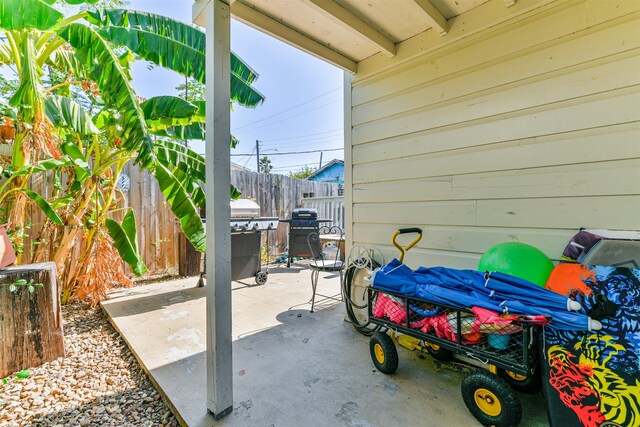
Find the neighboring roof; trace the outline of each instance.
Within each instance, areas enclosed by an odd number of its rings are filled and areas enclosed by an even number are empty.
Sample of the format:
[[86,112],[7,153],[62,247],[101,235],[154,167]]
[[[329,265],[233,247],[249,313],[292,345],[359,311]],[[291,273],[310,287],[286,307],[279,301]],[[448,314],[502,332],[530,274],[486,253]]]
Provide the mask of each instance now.
[[251,169],[245,167],[233,162],[231,162],[231,170],[245,171],[246,172],[251,171]]
[[311,174],[307,177],[307,180],[310,180],[315,177],[321,174],[335,165],[340,165],[344,166],[344,162],[343,160],[333,159],[322,167],[318,169]]
[[[518,14],[523,14],[548,3],[552,0],[394,0],[388,1],[338,0],[224,0],[231,4],[231,12],[235,19],[348,71],[355,72],[359,61],[378,55],[389,58],[395,56],[404,57],[408,52],[398,50],[398,44],[420,35],[421,40],[415,40],[419,49],[426,50],[469,35],[475,29],[494,24]],[[193,18],[195,23],[205,27],[205,6],[208,0],[196,0],[193,9]],[[467,15],[464,20],[456,18],[463,13]]]

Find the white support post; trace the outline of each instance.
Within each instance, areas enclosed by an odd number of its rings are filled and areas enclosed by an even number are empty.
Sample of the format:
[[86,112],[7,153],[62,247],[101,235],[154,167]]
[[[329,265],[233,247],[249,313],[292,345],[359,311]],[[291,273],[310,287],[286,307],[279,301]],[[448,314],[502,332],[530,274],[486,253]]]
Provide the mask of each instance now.
[[221,0],[210,0],[206,7],[206,59],[206,179],[205,192],[207,196],[206,202],[207,260],[207,308],[207,407],[216,420],[232,412],[233,407],[232,353],[231,263],[230,234],[230,110],[229,106],[230,92],[230,6]]
[[344,72],[343,86],[344,102],[344,171],[345,189],[344,194],[345,216],[344,220],[345,232],[345,256],[348,256],[353,245],[353,180],[352,141],[352,81],[353,75],[348,72]]

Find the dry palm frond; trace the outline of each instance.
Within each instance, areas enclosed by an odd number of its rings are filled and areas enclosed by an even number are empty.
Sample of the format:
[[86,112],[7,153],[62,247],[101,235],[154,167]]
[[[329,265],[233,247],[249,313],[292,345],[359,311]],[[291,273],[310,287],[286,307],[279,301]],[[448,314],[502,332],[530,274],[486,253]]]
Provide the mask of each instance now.
[[130,279],[126,277],[123,268],[121,259],[117,251],[113,246],[112,238],[103,231],[97,231],[93,242],[89,244],[91,247],[85,247],[85,255],[81,261],[81,274],[75,280],[75,284],[73,292],[70,299],[87,300],[93,305],[97,305],[99,301],[107,297],[107,291],[113,287],[119,285],[130,286],[132,283]]

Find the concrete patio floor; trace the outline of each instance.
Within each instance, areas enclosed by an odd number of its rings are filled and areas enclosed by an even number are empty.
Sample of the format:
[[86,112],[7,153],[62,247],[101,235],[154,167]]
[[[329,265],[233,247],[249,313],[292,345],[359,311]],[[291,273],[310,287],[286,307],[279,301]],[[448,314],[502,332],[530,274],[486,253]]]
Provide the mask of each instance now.
[[[233,283],[233,338],[234,412],[216,423],[207,413],[205,365],[205,289],[195,287],[198,278],[188,278],[115,291],[102,306],[181,423],[190,426],[401,426],[472,426],[479,425],[465,407],[460,395],[461,365],[440,364],[429,357],[398,347],[400,365],[396,374],[389,376],[380,373],[373,367],[369,353],[368,338],[358,333],[344,319],[344,305],[338,301],[317,296],[315,313],[310,313],[310,271],[301,264],[289,268],[272,268],[267,285],[257,286],[250,280]],[[548,426],[542,395],[521,395],[523,410],[522,426]],[[324,273],[320,277],[319,294],[339,296],[339,277],[333,273]]]

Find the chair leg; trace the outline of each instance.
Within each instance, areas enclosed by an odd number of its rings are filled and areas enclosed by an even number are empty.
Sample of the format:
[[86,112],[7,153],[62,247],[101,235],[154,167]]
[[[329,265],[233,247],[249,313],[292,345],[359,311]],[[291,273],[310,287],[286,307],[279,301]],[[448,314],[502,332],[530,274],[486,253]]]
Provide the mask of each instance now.
[[310,312],[313,313],[314,311],[314,306],[316,293],[317,285],[319,277],[319,271],[317,270],[313,270],[312,273],[311,277],[312,283],[312,293],[311,308]]
[[344,296],[342,291],[344,287],[343,286],[343,282],[344,278],[343,275],[343,271],[341,268],[340,273],[340,289],[341,301],[344,301]]

